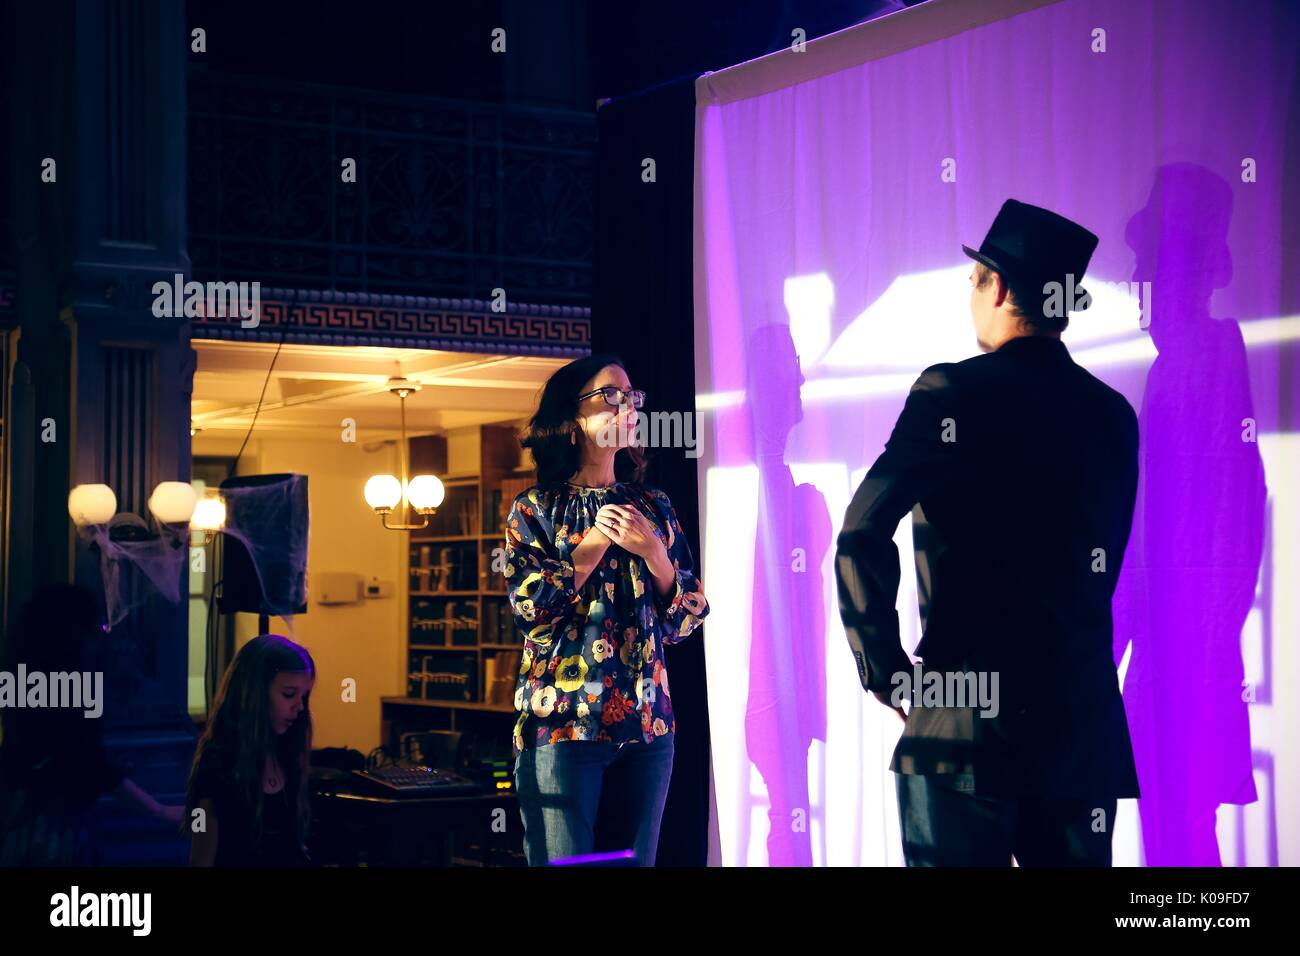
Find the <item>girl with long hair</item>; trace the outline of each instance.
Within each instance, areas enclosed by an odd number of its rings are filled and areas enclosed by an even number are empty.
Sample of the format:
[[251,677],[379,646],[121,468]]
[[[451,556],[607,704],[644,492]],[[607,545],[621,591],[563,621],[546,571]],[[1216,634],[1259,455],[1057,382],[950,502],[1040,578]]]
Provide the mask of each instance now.
[[635,430],[645,393],[633,389],[622,362],[615,356],[597,354],[571,362],[549,378],[521,444],[532,452],[538,483],[515,498],[506,524],[506,593],[525,641],[514,705],[519,714],[514,730],[515,782],[525,830],[525,853],[531,866],[595,851],[633,851],[639,865],[653,865],[672,766],[675,726],[662,647],[688,637],[709,611],[684,533],[666,493],[642,483],[646,464]]
[[191,835],[191,866],[296,866],[308,863],[305,844],[309,823],[309,764],[312,730],[309,700],[315,677],[315,663],[306,648],[282,636],[269,634],[254,637],[238,651],[224,677],[208,724],[198,743],[189,781],[185,820]]

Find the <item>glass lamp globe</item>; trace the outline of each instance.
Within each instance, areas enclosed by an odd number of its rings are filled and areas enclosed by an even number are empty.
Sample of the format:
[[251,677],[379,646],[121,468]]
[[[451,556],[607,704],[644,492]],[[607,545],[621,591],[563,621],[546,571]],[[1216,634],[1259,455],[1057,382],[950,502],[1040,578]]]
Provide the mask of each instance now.
[[107,484],[85,484],[74,487],[70,492],[68,498],[68,508],[69,514],[76,525],[81,526],[107,524],[117,511],[117,499],[112,489]]
[[218,495],[208,495],[198,501],[189,525],[194,530],[208,532],[214,532],[223,528],[226,518],[226,507],[224,502]]
[[407,485],[407,499],[412,507],[420,514],[428,514],[434,511],[444,501],[445,491],[443,484],[435,475],[416,475]]
[[164,524],[188,524],[195,509],[197,501],[197,494],[193,486],[186,482],[166,481],[158,484],[149,499],[148,504],[150,511],[158,521]]
[[367,482],[364,489],[364,495],[368,505],[377,512],[382,513],[392,511],[401,499],[402,495],[401,482],[393,475],[377,475],[370,478]]

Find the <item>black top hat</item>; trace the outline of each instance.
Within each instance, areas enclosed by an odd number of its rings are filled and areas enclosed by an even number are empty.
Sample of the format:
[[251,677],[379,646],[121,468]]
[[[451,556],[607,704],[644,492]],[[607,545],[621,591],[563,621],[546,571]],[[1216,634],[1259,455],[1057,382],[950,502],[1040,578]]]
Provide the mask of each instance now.
[[1098,237],[1080,225],[1052,211],[1009,198],[1002,206],[978,251],[962,246],[967,255],[1006,277],[1040,286],[1049,281],[1064,281],[1066,276],[1073,276],[1074,289],[1085,308],[1090,298],[1079,284],[1098,243]]

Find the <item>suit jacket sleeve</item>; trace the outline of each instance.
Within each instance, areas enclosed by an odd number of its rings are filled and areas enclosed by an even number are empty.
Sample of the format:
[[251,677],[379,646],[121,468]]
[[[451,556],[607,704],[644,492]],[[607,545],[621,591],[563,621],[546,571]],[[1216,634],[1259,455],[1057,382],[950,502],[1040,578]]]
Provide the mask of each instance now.
[[883,453],[877,459],[854,494],[837,541],[835,564],[840,613],[864,690],[888,693],[893,673],[910,672],[913,664],[901,646],[896,604],[900,575],[899,554],[892,540],[899,521],[920,500],[947,480],[956,465],[957,424],[948,365],[936,365],[925,370],[913,385]]

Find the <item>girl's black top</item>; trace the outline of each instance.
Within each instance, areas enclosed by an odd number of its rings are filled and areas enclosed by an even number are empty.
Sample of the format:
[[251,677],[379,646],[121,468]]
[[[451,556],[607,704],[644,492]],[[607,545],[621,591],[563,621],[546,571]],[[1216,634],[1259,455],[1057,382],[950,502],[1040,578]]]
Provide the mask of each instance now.
[[287,785],[275,794],[263,794],[261,835],[254,834],[254,811],[236,785],[231,761],[223,759],[210,748],[201,761],[193,786],[193,804],[207,798],[213,801],[217,820],[218,843],[214,865],[220,867],[286,867],[307,865],[308,860],[298,839],[294,807]]

